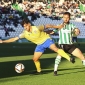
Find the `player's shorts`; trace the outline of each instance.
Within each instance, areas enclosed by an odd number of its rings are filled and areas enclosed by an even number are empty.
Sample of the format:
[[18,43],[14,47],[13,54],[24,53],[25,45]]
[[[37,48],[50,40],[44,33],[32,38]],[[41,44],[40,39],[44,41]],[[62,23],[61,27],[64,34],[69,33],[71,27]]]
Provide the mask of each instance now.
[[45,48],[50,48],[50,44],[51,45],[55,43],[51,40],[53,39],[47,39],[44,43],[36,46],[35,51],[36,52],[42,52],[42,53],[47,49]]
[[71,54],[77,47],[73,44],[68,45],[70,44],[59,44],[59,48],[63,49],[64,51]]

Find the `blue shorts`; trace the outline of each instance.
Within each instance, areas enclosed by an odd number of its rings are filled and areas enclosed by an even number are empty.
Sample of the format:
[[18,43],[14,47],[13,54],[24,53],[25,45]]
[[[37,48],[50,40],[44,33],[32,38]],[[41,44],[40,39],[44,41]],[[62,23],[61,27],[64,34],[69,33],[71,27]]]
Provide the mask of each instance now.
[[47,39],[43,44],[37,45],[36,49],[35,47],[35,52],[42,52],[42,53],[47,49],[45,48],[50,48],[50,45],[55,43],[51,40],[53,39]]

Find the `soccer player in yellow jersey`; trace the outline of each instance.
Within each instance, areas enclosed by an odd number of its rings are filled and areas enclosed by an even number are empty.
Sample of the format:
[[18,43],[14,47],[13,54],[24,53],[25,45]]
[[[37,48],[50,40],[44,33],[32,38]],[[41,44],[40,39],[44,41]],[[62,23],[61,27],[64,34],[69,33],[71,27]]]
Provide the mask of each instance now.
[[[20,38],[25,38],[30,41],[38,45],[36,46],[34,54],[33,59],[34,62],[38,73],[42,72],[41,71],[40,63],[39,59],[42,55],[45,49],[48,48],[49,48],[55,52],[59,54],[68,60],[72,62],[73,62],[73,59],[69,59],[71,58],[61,49],[58,49],[50,37],[49,34],[48,35],[45,31],[44,33],[44,28],[49,28],[49,25],[43,26],[45,25],[37,26],[31,26],[31,25],[28,19],[24,19],[21,24],[22,24],[23,28],[24,26],[24,31],[17,37],[12,38],[5,40],[0,40],[0,43],[6,43],[13,42],[19,39]],[[62,28],[63,25],[58,25],[60,26],[55,26],[58,28]]]

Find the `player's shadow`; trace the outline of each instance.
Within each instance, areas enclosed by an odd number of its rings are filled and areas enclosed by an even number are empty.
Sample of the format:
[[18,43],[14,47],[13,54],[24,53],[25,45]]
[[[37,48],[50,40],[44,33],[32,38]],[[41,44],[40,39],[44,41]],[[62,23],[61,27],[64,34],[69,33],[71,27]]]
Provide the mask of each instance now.
[[[5,78],[19,76],[25,75],[29,75],[30,76],[32,72],[34,72],[36,69],[33,61],[31,60],[23,60],[19,61],[15,61],[5,62],[0,62],[0,69],[1,67],[0,72],[0,78]],[[48,74],[53,72],[54,62],[55,58],[44,58],[39,61],[41,61],[42,73],[43,74]],[[71,72],[60,74],[58,75],[63,75],[68,74],[81,72],[85,71],[85,70],[79,71],[77,70],[80,69],[85,69],[81,67],[75,67],[75,68],[61,69],[57,70],[60,71],[71,70],[75,70],[75,72]],[[25,68],[24,72],[20,73],[16,73],[15,70],[15,65],[18,63],[23,63],[25,67]],[[66,62],[65,58],[64,60],[63,58],[62,62]],[[35,75],[34,73],[33,75]]]
[[[0,72],[0,80],[2,78],[6,78],[20,76],[27,75],[31,76],[35,76],[35,74],[31,75],[31,72],[35,71],[36,69],[33,61],[31,60],[23,60],[21,61],[17,61],[3,62],[0,63],[0,69],[1,67]],[[45,58],[40,60],[41,62],[42,72],[44,72],[40,75],[43,75],[44,73],[44,75],[47,74],[52,73],[53,72],[54,62],[54,58]],[[84,71],[85,68],[81,67],[75,67],[75,68],[61,69],[57,70],[60,71],[65,71],[70,70],[71,71],[72,69],[72,72],[63,73],[59,74],[61,73],[58,74],[59,76],[67,74],[77,73],[80,72],[84,72],[85,70]],[[16,73],[15,70],[15,68],[14,68],[17,63],[23,63],[25,67],[25,68],[24,72],[20,73]],[[66,62],[66,61],[64,58],[62,62]],[[12,80],[15,79],[17,78],[12,78]],[[74,73],[73,71],[74,69]],[[82,70],[79,70],[80,69]]]
[[[76,67],[74,68],[63,69],[59,69],[58,72],[60,71],[64,71],[67,70],[65,71],[70,70],[71,71],[72,69],[73,72],[67,72],[59,73],[58,76],[60,76],[68,74],[75,74],[76,73],[85,72],[85,67]],[[80,70],[81,69],[83,70]],[[74,71],[74,70],[75,70],[76,71]]]
[[[30,75],[30,73],[36,70],[34,63],[32,60],[10,61],[10,62],[0,62],[0,67],[1,69],[0,69],[0,78],[7,78],[7,77],[22,76],[22,75]],[[46,74],[52,72],[53,70],[50,70],[50,67],[51,67],[51,69],[52,69],[54,63],[54,58],[45,58],[40,60],[41,61],[41,66],[44,74]],[[17,73],[15,72],[15,66],[17,63],[23,63],[25,67],[25,69],[24,72],[21,73]],[[49,70],[46,70],[48,68]],[[48,63],[47,62],[48,62]],[[50,66],[50,67],[49,66]],[[52,67],[51,66],[52,66]],[[44,69],[44,70],[43,69]]]

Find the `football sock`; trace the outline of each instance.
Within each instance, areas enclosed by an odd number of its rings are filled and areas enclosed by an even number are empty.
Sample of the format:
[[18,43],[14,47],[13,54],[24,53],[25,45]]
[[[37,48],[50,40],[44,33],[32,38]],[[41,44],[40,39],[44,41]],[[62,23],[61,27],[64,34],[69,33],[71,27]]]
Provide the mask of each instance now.
[[61,60],[61,56],[58,55],[55,60],[54,71],[57,71],[59,64]]
[[39,60],[34,62],[37,70],[37,72],[41,72],[40,61]]
[[57,53],[61,56],[65,58],[70,61],[70,56],[61,49],[58,49]]

